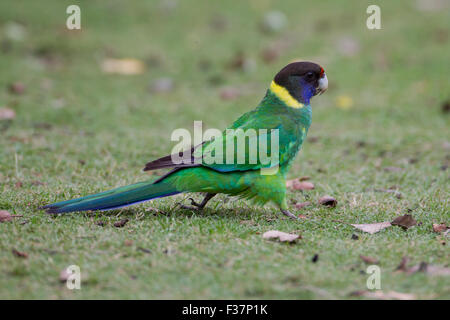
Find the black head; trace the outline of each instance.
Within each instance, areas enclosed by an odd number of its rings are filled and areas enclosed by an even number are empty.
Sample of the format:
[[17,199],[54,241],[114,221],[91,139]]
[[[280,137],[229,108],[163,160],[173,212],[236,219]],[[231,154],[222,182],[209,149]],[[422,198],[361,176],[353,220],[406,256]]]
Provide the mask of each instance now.
[[294,62],[284,67],[274,78],[274,82],[280,86],[284,87],[294,99],[304,104],[309,104],[309,100],[315,95],[323,93],[328,88],[328,81],[324,70],[320,65],[310,62]]

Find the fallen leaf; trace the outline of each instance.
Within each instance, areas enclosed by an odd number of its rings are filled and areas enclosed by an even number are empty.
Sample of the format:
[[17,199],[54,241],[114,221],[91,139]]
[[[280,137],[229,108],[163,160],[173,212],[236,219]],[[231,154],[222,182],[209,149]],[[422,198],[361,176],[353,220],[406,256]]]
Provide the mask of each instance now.
[[386,228],[391,226],[391,223],[389,222],[379,222],[381,223],[365,224],[349,224],[356,228],[365,232],[372,234],[376,233]]
[[330,196],[327,195],[322,197],[317,201],[321,205],[332,207],[336,207],[337,204],[337,200],[334,198]]
[[417,222],[411,215],[407,214],[403,215],[396,218],[390,223],[393,225],[399,226],[406,230],[411,227],[417,224]]
[[124,227],[127,223],[130,220],[128,219],[123,219],[119,221],[114,223],[114,226],[118,228]]
[[306,181],[301,182],[299,181],[298,183],[294,183],[293,188],[295,190],[313,190],[315,187],[313,183]]
[[128,240],[128,239],[124,241],[124,245],[127,246],[132,246],[133,245],[133,241],[132,240]]
[[13,219],[11,215],[8,211],[2,210],[0,212],[0,222],[4,222],[11,221]]
[[22,83],[20,82],[16,82],[9,85],[9,91],[14,94],[18,94],[19,95],[24,93],[25,91],[25,85]]
[[415,300],[416,296],[413,294],[394,292],[396,291],[390,291],[386,293],[380,290],[375,290],[377,291],[356,291],[351,293],[350,295],[353,296],[358,296],[376,299],[387,300],[394,300],[392,299],[401,300]]
[[66,267],[65,269],[62,270],[59,275],[59,281],[63,283],[67,281],[71,275],[70,271],[69,273]]
[[224,100],[233,100],[239,97],[241,94],[240,90],[238,88],[230,87],[226,87],[221,89],[219,94],[221,99]]
[[306,181],[301,181],[298,179],[293,179],[291,180],[287,180],[286,183],[286,187],[289,188],[296,190],[311,190],[315,188],[314,184],[310,182]]
[[446,231],[448,228],[445,223],[441,223],[443,224],[433,224],[433,231],[437,233],[440,233]]
[[15,118],[16,116],[16,114],[14,110],[9,108],[3,107],[5,108],[0,108],[0,120],[11,120]]
[[301,219],[308,219],[308,216],[301,214],[300,213],[297,217]]
[[116,74],[131,75],[142,74],[145,70],[145,65],[142,61],[135,59],[130,58],[122,59],[118,59],[108,58],[102,61],[101,67],[103,72],[108,73]]
[[450,101],[447,101],[443,103],[441,107],[442,112],[445,113],[449,113],[450,111]]
[[23,215],[11,215],[8,211],[4,210],[0,210],[0,222],[6,222],[11,221],[16,217],[23,217]]
[[428,264],[424,262],[422,262],[414,266],[410,267],[408,267],[409,258],[405,257],[403,257],[399,265],[396,269],[396,271],[401,272],[403,272],[409,275],[414,274],[420,272],[433,276],[449,276],[450,274],[450,268],[446,267],[431,265]]
[[15,187],[17,188],[21,188],[23,185],[24,184],[20,181],[18,181],[15,183]]
[[15,249],[12,249],[12,253],[17,257],[22,258],[27,258],[28,256],[28,254],[24,252],[19,251]]
[[261,52],[261,56],[264,62],[268,63],[268,64],[273,62],[279,58],[280,54],[281,53],[279,49],[274,47],[268,47],[270,48],[266,48]]
[[293,242],[298,239],[301,238],[299,235],[291,234],[275,230],[271,230],[269,231],[268,231],[263,234],[263,238],[266,239],[272,240],[273,239],[277,239],[281,242]]
[[310,206],[311,204],[311,202],[307,201],[308,202],[297,203],[294,205],[296,209],[301,209],[307,206]]
[[380,263],[379,262],[378,259],[371,257],[362,255],[358,256],[366,263],[371,265],[376,264]]

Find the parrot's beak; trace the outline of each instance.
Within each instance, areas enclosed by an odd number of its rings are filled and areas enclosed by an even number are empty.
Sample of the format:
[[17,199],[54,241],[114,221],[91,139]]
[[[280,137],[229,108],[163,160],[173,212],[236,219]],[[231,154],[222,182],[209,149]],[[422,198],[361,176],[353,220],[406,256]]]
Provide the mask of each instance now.
[[321,78],[320,78],[318,82],[319,84],[316,90],[316,95],[319,94],[319,95],[326,91],[328,87],[328,80],[326,75],[325,72]]

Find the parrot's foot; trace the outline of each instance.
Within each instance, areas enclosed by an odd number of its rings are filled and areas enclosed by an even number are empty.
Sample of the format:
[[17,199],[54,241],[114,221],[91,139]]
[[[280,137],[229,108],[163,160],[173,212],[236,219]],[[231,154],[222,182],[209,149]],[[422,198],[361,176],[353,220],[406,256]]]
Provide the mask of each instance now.
[[299,218],[297,217],[289,211],[287,210],[281,209],[281,212],[288,217],[292,219],[298,220]]
[[213,193],[207,193],[205,197],[201,203],[197,203],[193,198],[189,198],[189,199],[191,202],[191,206],[184,205],[180,205],[180,207],[184,209],[189,210],[201,211],[206,205],[209,201],[211,199],[217,194]]

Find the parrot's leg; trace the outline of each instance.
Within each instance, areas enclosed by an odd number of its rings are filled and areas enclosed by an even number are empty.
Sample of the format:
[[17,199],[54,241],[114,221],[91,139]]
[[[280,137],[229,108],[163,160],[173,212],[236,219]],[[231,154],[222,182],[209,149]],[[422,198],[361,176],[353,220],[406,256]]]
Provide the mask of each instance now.
[[215,193],[207,193],[205,197],[201,203],[200,204],[196,202],[191,198],[189,198],[192,206],[181,205],[181,208],[189,210],[197,210],[199,211],[203,209],[209,201],[210,200],[217,194]]
[[288,217],[292,218],[293,219],[298,220],[299,218],[297,217],[289,211],[287,210],[281,209],[281,212]]

